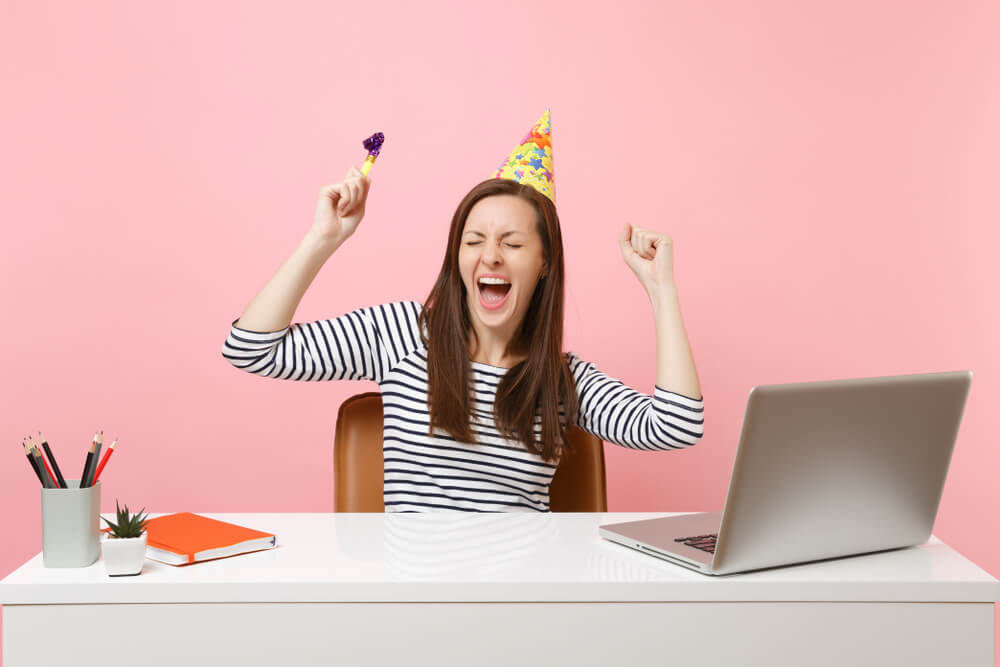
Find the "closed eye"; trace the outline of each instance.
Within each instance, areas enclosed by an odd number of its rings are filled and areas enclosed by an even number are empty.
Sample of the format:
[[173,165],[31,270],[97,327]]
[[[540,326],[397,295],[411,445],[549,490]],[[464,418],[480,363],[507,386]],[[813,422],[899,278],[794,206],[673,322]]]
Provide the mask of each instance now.
[[[472,246],[479,245],[482,241],[467,241],[465,244],[468,246]],[[511,248],[521,248],[523,245],[515,244],[504,244]]]

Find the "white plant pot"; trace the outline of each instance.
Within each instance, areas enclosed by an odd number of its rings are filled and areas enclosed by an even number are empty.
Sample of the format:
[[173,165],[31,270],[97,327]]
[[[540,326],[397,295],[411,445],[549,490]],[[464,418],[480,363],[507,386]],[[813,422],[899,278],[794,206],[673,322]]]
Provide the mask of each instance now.
[[140,574],[146,555],[147,535],[144,531],[140,537],[132,538],[114,538],[104,535],[101,545],[104,565],[109,576],[132,576]]

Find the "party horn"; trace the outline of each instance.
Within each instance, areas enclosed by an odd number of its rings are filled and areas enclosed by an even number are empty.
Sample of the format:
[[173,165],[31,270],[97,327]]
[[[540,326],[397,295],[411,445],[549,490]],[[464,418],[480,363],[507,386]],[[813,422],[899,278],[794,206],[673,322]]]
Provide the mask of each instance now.
[[378,155],[384,141],[384,133],[378,132],[363,140],[363,147],[369,151],[364,164],[361,170],[364,175],[368,174]]

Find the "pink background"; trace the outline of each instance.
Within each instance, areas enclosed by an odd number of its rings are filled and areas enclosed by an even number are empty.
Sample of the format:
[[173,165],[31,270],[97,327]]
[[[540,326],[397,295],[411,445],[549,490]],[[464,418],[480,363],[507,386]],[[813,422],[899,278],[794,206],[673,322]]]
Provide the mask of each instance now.
[[364,160],[361,138],[382,130],[388,141],[375,168],[367,215],[358,232],[323,269],[295,317],[312,320],[395,298],[423,300],[440,265],[450,218],[464,192],[493,171],[547,106],[552,109],[556,186],[568,264],[566,346],[632,386],[651,392],[655,376],[654,320],[644,291],[621,259],[616,237],[624,220],[671,234],[683,314],[706,399],[706,435],[693,451],[656,455],[607,446],[611,511],[690,511],[722,508],[748,391],[755,384],[968,369],[975,375],[934,534],[994,575],[1000,574],[998,455],[998,239],[1000,146],[1000,5],[992,3],[617,2],[612,10],[590,13],[569,2],[506,3],[472,10],[467,4],[295,3],[282,9],[242,3],[53,3],[6,1],[0,37],[4,72],[2,218],[0,314],[3,318],[0,504],[4,509],[0,577],[40,551],[39,492],[20,447],[21,437],[42,429],[70,476],[77,476],[89,438],[98,427],[121,445],[104,475],[103,511],[113,510],[115,499],[152,511],[322,512],[332,510],[331,446],[336,408],[345,397],[376,388],[371,382],[301,383],[263,379],[233,369],[219,354],[228,327],[310,227],[318,190]]

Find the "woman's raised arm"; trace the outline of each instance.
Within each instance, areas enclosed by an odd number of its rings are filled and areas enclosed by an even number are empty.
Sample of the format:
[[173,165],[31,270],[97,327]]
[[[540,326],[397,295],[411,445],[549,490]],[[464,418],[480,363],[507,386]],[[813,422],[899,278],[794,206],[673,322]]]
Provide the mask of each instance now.
[[352,166],[348,171],[344,181],[325,186],[319,194],[313,226],[291,255],[249,304],[235,324],[240,328],[251,331],[268,332],[281,330],[289,325],[302,298],[321,268],[333,253],[353,234],[363,217],[371,180]]

